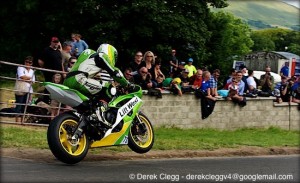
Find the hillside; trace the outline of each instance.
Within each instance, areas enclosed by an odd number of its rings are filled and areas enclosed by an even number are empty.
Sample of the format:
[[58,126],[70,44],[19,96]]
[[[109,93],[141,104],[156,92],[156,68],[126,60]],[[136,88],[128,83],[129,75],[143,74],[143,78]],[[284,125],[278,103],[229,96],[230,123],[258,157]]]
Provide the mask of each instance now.
[[220,11],[230,12],[231,13],[245,21],[249,24],[251,28],[256,29],[261,29],[273,27],[278,27],[291,29],[296,30],[300,30],[299,15],[300,17],[300,9],[293,6],[280,1],[267,1],[245,0],[229,0],[228,2],[229,6],[225,8],[221,9],[212,9],[213,12]]

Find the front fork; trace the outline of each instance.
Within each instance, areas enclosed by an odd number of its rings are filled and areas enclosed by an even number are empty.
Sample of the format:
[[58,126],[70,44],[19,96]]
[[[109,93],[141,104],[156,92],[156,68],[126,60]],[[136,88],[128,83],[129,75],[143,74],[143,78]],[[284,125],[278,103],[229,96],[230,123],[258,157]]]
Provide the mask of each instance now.
[[141,120],[139,116],[139,115],[140,114],[136,115],[136,117],[138,120],[138,124],[136,126],[137,134],[144,135],[147,130],[146,126]]
[[85,115],[81,115],[80,120],[79,118],[79,123],[72,137],[72,140],[77,140],[83,133],[83,126],[84,128],[87,124],[87,120]]

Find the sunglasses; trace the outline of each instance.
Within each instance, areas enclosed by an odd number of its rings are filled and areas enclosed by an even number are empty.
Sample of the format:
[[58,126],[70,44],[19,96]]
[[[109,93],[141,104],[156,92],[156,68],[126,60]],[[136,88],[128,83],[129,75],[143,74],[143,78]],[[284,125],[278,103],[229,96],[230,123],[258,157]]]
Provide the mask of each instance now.
[[142,73],[147,74],[149,72],[142,71]]
[[31,61],[25,61],[25,63],[33,64],[32,63]]
[[152,56],[146,56],[149,57],[154,57]]
[[141,57],[142,57],[142,55],[136,55],[134,56]]

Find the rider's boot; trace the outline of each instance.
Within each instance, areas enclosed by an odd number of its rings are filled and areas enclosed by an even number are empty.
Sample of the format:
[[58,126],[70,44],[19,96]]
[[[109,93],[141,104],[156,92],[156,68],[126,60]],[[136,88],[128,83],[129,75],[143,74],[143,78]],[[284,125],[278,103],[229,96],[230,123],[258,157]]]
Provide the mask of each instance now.
[[109,127],[112,127],[112,124],[108,121],[106,120],[105,113],[107,109],[107,108],[103,102],[101,102],[101,106],[96,109],[96,114],[98,118],[99,121],[103,123]]

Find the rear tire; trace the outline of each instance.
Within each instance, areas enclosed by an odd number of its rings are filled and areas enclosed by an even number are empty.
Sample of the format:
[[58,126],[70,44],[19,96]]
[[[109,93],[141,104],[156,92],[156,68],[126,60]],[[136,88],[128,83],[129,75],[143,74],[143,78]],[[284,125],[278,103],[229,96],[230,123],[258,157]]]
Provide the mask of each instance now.
[[88,151],[89,147],[89,141],[84,133],[78,140],[71,140],[72,133],[76,128],[78,124],[78,117],[67,113],[63,113],[55,118],[50,122],[47,133],[47,138],[49,147],[55,157],[59,160],[65,163],[70,164],[75,164],[79,162],[84,159]]
[[[137,114],[141,121],[141,123],[137,122],[137,124],[133,123],[129,133],[128,141],[128,145],[130,149],[137,153],[145,153],[149,151],[152,147],[154,143],[154,133],[152,125],[150,121],[144,114],[140,112],[141,113]],[[138,125],[138,124],[142,124],[145,128],[145,132],[140,132],[138,131],[142,129],[136,129],[139,128]],[[139,119],[134,119],[137,120]]]

